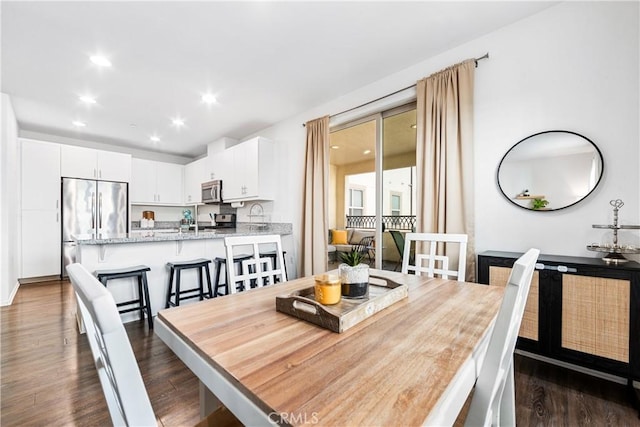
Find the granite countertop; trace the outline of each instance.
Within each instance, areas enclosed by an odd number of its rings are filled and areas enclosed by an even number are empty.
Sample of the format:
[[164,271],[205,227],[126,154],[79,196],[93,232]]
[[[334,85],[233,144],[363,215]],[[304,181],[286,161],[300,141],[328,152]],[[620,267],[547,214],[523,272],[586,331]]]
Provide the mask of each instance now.
[[292,234],[292,223],[271,223],[266,227],[259,227],[249,224],[238,224],[235,229],[218,229],[202,231],[191,231],[181,232],[165,229],[142,229],[134,230],[129,233],[119,234],[84,234],[71,236],[78,245],[96,245],[111,244],[134,243],[193,240],[210,239],[220,239],[231,236],[254,235],[263,235],[272,234],[287,235]]

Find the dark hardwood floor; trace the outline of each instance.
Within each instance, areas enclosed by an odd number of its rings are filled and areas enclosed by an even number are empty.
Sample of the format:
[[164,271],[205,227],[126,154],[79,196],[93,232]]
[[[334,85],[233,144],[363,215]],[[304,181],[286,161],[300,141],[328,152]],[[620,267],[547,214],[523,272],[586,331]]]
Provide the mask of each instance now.
[[[73,426],[110,425],[110,419],[86,338],[78,335],[75,317],[76,306],[69,282],[55,281],[21,286],[12,305],[1,309],[1,350],[0,423],[3,427],[47,425],[58,426]],[[624,386],[559,368],[516,355],[516,390],[517,420],[519,426],[640,426],[640,420],[628,401]],[[199,421],[198,381],[171,351],[141,321],[125,325],[160,426],[193,426]]]

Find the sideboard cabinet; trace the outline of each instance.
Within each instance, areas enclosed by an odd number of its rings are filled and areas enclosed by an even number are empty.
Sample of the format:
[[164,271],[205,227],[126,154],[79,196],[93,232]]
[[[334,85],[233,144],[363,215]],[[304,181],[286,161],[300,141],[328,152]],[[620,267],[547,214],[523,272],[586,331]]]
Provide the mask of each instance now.
[[[640,264],[632,261],[617,265],[608,264],[597,258],[539,255],[517,343],[519,349],[571,364],[633,380],[640,380]],[[521,254],[508,252],[488,251],[478,255],[478,281],[483,284],[504,286],[514,262]]]

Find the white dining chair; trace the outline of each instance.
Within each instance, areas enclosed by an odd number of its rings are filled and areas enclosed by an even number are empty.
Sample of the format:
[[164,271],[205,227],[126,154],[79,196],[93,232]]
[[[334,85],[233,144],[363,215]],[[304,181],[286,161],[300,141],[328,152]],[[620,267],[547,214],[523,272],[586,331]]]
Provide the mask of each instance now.
[[286,270],[280,235],[259,235],[257,236],[238,236],[226,237],[224,241],[227,261],[226,266],[234,266],[234,254],[241,253],[248,256],[242,260],[240,271],[235,268],[227,268],[228,291],[235,294],[240,283],[243,290],[248,290],[252,287],[261,287],[267,284],[273,284],[279,281],[283,282],[287,281]]
[[[77,297],[77,304],[84,323],[88,340],[113,425],[134,427],[157,426],[158,423],[145,387],[134,353],[118,312],[117,306],[110,292],[90,273],[78,262],[66,267],[71,282]],[[206,427],[214,425],[221,427],[238,427],[242,425],[226,407],[220,406],[199,422],[195,427]]]
[[126,332],[120,318],[116,304],[110,292],[90,273],[81,264],[75,263],[67,266],[67,272],[77,296],[77,300],[95,364],[113,425],[118,426],[157,426],[156,418]]
[[539,249],[530,249],[514,263],[506,287],[503,299],[494,324],[483,363],[481,367],[465,422],[465,426],[516,426],[515,407],[513,357],[516,341],[520,327],[533,274],[539,253]]
[[[407,233],[405,237],[402,265],[402,273],[407,274],[411,272],[416,275],[420,275],[425,274],[429,277],[439,276],[447,280],[451,276],[458,280],[464,281],[466,270],[466,257],[468,237],[466,234],[432,233]],[[445,250],[445,245],[451,246],[458,245],[457,263],[457,269],[450,268],[450,258],[446,255],[442,255]],[[410,249],[415,245],[415,253]]]

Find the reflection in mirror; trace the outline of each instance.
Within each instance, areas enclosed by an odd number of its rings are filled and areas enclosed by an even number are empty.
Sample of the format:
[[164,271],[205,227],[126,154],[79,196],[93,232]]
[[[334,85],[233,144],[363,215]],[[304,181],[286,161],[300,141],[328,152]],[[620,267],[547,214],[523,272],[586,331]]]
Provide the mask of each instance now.
[[568,131],[546,131],[529,136],[516,144],[505,154],[498,168],[498,186],[509,201],[523,208],[533,210],[555,210],[562,209],[577,203],[590,194],[600,181],[603,171],[603,159],[599,150],[592,141],[581,135]]

